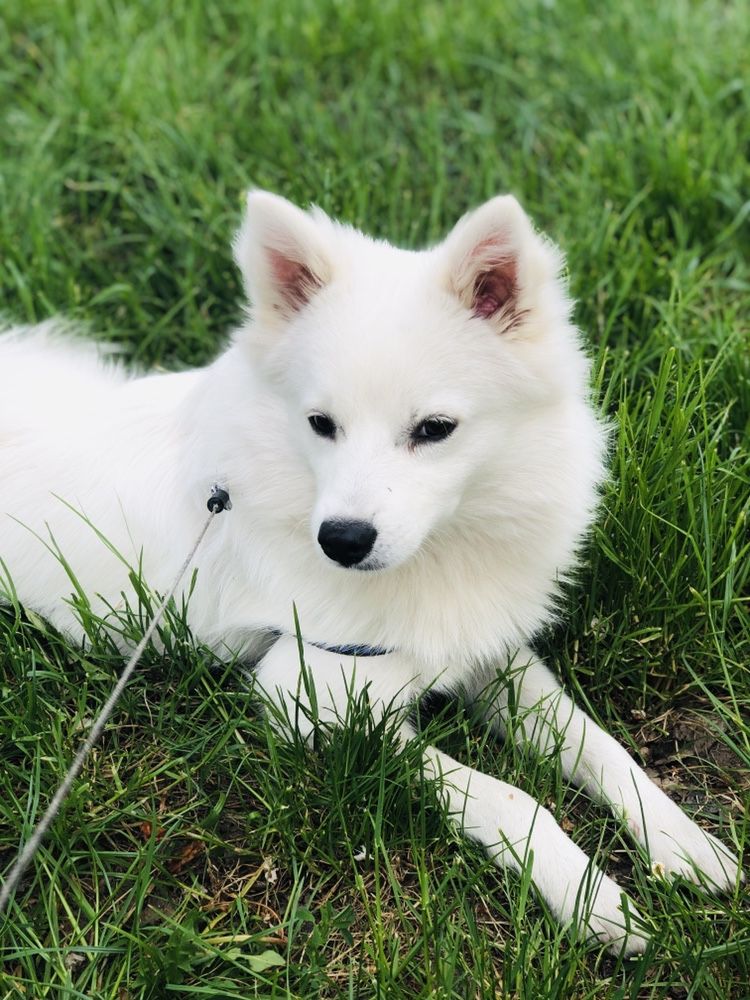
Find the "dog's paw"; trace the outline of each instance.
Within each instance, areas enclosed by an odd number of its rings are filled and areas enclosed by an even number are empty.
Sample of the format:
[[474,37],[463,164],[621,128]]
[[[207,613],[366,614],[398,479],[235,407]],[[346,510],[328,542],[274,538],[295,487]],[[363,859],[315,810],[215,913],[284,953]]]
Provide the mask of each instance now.
[[629,828],[648,855],[653,874],[663,877],[677,875],[705,886],[716,892],[729,891],[737,884],[738,878],[744,880],[736,856],[715,837],[702,829],[683,812],[681,808],[657,788],[647,788],[641,800],[641,816],[628,818]]
[[580,936],[605,945],[610,953],[617,955],[633,956],[644,952],[649,939],[643,928],[643,921],[634,905],[617,884],[607,876],[602,876],[593,903],[585,912],[584,919],[579,920],[578,929]]
[[744,875],[740,872],[738,859],[717,838],[703,830],[681,813],[681,822],[666,829],[656,829],[648,836],[648,849],[653,873],[658,876],[668,876],[677,875],[705,886],[715,892],[723,892],[732,890],[739,878],[744,882]]

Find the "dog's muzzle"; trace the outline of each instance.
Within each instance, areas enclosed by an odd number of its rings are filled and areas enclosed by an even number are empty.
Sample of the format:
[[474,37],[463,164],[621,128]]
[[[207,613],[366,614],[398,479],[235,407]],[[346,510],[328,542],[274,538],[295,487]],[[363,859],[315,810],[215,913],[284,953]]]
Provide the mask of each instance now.
[[321,524],[317,540],[327,557],[345,567],[350,567],[358,564],[370,553],[377,537],[377,531],[371,523],[357,520],[326,520]]

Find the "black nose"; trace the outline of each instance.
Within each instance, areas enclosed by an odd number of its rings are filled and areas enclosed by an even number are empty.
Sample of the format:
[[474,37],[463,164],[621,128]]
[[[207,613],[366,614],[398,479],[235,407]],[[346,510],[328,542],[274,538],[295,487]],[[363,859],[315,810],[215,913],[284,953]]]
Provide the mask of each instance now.
[[377,531],[370,523],[356,520],[326,520],[321,525],[318,535],[318,542],[327,556],[345,567],[350,567],[362,561],[371,551],[377,535]]

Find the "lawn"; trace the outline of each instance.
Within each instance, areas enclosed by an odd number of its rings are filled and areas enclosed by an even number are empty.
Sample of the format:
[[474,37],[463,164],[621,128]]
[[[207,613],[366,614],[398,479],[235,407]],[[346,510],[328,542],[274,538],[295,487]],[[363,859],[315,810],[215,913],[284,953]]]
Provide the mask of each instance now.
[[[247,186],[264,186],[410,247],[440,238],[463,211],[497,192],[512,191],[566,253],[578,322],[591,346],[598,402],[615,423],[610,479],[586,558],[560,624],[537,641],[573,695],[643,761],[654,778],[699,821],[741,852],[750,837],[750,330],[750,165],[750,19],[741,0],[590,5],[581,0],[440,2],[291,0],[286,3],[5,0],[0,20],[0,286],[3,313],[17,322],[63,314],[124,345],[129,357],[145,366],[184,366],[208,360],[242,308],[229,246]],[[653,929],[647,954],[626,963],[573,941],[552,922],[524,879],[499,871],[449,827],[432,789],[420,782],[417,749],[397,750],[388,725],[378,728],[354,705],[350,729],[319,738],[312,750],[276,740],[234,663],[217,663],[173,620],[163,655],[150,650],[0,926],[0,998],[290,997],[487,998],[747,998],[750,994],[750,913],[744,888],[725,898],[652,876],[615,821],[563,782],[557,764],[495,743],[458,711],[434,719],[428,732],[462,760],[524,786],[551,807],[566,830],[629,890]],[[102,642],[81,651],[13,604],[0,609],[0,859],[6,867],[50,796],[122,664]]]

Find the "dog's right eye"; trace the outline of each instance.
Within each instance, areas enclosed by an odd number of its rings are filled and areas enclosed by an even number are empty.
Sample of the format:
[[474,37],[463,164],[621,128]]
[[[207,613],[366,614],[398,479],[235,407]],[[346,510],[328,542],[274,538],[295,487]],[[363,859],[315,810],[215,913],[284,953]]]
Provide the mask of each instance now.
[[334,439],[336,435],[336,426],[333,420],[325,414],[319,413],[315,413],[308,416],[308,421],[312,429],[317,435],[325,438]]
[[452,434],[458,423],[450,418],[439,416],[434,416],[426,419],[413,428],[411,435],[412,444],[419,445],[438,442],[443,440]]

